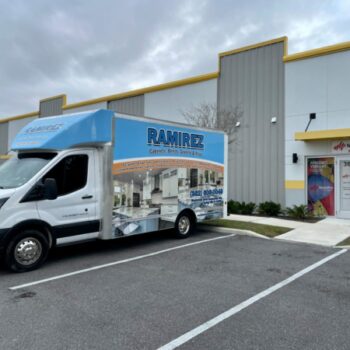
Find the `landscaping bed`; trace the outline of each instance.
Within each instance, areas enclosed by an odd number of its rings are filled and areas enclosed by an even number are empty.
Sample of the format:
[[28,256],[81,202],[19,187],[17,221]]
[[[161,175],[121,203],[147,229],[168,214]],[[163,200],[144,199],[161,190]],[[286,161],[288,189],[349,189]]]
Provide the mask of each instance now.
[[233,200],[229,200],[227,206],[228,214],[234,214],[251,216],[272,217],[278,218],[280,219],[297,221],[309,223],[314,223],[319,221],[323,219],[323,217],[314,216],[312,212],[310,212],[307,205],[295,205],[291,207],[282,208],[281,204],[271,201],[262,202],[258,205],[252,202],[241,202]]

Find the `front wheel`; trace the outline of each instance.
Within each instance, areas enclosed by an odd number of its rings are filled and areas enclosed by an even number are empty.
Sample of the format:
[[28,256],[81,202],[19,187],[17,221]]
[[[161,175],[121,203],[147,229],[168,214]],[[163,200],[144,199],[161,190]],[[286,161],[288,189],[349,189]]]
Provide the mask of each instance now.
[[187,213],[182,213],[184,214],[180,214],[176,221],[175,226],[175,231],[176,237],[181,238],[187,238],[194,231],[195,227],[195,220]]
[[5,263],[9,269],[15,272],[25,272],[33,270],[43,264],[47,257],[49,249],[49,244],[45,236],[40,231],[34,230],[24,230],[13,237],[7,246],[5,254]]

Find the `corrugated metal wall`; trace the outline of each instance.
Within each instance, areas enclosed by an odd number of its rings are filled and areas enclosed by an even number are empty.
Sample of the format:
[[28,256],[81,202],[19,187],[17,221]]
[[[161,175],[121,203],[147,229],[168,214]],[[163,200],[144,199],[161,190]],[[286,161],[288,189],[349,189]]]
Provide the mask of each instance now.
[[[240,201],[251,201],[257,203],[268,200],[278,202],[284,205],[284,66],[283,62],[284,42],[266,46],[241,52],[220,58],[221,69],[218,84],[218,110],[239,106],[244,113],[240,125],[236,130],[236,141],[229,148],[229,179],[228,198]],[[277,124],[270,123],[273,117],[277,117]]]
[[140,116],[144,116],[144,95],[138,95],[140,96],[131,97],[117,100],[111,101],[108,102],[108,109],[121,113],[136,115]]
[[61,96],[56,98],[40,101],[40,113],[39,117],[44,117],[57,115],[61,115],[62,113],[62,107],[64,103],[64,98],[65,97]]
[[8,122],[4,123],[1,123],[0,126],[0,154],[7,154],[8,150]]

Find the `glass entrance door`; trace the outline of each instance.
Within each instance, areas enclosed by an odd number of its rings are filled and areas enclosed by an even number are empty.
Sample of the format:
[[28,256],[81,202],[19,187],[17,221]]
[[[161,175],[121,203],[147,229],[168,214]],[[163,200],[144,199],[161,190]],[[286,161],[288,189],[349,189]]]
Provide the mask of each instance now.
[[337,189],[338,187],[337,196],[337,213],[339,217],[350,218],[350,157],[338,158],[338,184]]
[[323,217],[324,216],[333,216],[335,211],[334,194],[334,157],[311,157],[307,159],[307,188],[308,208],[314,215]]

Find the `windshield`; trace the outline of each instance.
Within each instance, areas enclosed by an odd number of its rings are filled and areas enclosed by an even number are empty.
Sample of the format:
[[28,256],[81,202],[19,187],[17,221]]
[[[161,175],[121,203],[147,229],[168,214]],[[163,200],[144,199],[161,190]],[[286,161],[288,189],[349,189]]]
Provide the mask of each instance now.
[[8,160],[0,166],[0,189],[4,189],[15,188],[20,187],[28,181],[49,162],[57,154],[49,153],[44,154],[19,154],[17,158],[13,158]]

